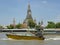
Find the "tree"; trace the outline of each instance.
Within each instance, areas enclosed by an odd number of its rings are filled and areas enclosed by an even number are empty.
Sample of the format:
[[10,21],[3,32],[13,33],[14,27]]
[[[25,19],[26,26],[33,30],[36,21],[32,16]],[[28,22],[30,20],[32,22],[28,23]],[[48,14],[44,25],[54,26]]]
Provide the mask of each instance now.
[[56,24],[56,28],[60,28],[60,22],[59,22],[57,23]]
[[30,28],[34,28],[36,24],[33,20],[29,19],[28,21],[28,25]]
[[35,28],[38,29],[41,27],[38,25],[37,24]]
[[16,28],[19,29],[21,28],[22,24],[20,24],[20,23],[16,25]]
[[0,29],[3,29],[3,26],[0,25]]
[[48,28],[56,28],[56,26],[54,22],[49,21],[47,26],[45,27]]
[[11,24],[6,27],[9,29],[14,29],[14,26]]

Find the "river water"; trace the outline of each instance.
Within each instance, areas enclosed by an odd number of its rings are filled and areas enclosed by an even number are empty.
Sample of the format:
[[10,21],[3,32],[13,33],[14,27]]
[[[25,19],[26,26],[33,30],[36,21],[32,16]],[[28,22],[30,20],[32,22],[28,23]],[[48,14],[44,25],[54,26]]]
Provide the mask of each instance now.
[[6,33],[0,33],[0,45],[60,45],[60,35],[44,35],[45,39],[46,40],[15,40],[9,39],[6,37]]

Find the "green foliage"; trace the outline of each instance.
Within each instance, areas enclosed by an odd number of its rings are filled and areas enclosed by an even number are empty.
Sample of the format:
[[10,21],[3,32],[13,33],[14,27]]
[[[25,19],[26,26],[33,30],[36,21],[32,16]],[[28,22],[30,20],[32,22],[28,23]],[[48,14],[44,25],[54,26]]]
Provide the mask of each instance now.
[[36,24],[33,20],[29,19],[28,21],[28,25],[30,28],[34,28]]
[[59,22],[57,23],[56,24],[56,28],[60,28],[60,22]]
[[47,26],[45,27],[48,28],[56,28],[56,26],[54,22],[49,21]]
[[34,28],[39,29],[41,27],[38,25]]
[[[45,27],[48,28],[60,28],[60,22],[58,22],[55,24],[54,22],[50,21],[49,21],[47,26]],[[28,22],[28,26],[31,28],[36,28],[36,29],[40,28],[40,24],[41,26],[40,22],[37,26],[36,24],[33,20],[29,19]],[[22,28],[22,24],[18,23],[15,27],[15,28],[20,29]],[[14,29],[14,26],[10,24],[10,25],[7,26],[7,29]],[[3,26],[0,26],[0,29],[3,29]]]
[[3,29],[3,26],[0,25],[0,29]]
[[[14,29],[14,26],[10,24],[10,25],[7,26],[8,29]],[[21,25],[20,23],[16,25],[15,28],[20,29],[22,24]]]
[[10,25],[6,27],[9,29],[13,29],[14,27],[14,26],[10,24]]
[[15,26],[17,27],[15,28],[20,29],[22,24],[20,24],[20,23]]

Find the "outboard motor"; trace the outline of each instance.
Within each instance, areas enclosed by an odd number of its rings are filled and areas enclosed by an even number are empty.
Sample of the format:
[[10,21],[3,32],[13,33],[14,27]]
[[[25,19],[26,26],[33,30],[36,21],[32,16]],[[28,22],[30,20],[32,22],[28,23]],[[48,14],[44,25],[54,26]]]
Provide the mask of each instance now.
[[35,35],[40,38],[44,39],[43,34],[41,29],[37,29],[37,31]]

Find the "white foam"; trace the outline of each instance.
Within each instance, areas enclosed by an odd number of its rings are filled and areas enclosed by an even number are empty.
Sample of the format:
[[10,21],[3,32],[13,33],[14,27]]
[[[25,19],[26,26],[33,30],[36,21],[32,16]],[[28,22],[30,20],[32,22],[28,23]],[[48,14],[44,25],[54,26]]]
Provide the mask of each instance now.
[[8,38],[1,38],[0,40],[8,40]]
[[47,40],[60,40],[60,38],[47,38],[49,39],[44,39]]
[[12,40],[14,39],[8,38],[8,40]]
[[8,38],[0,38],[0,40],[12,40],[14,39]]

